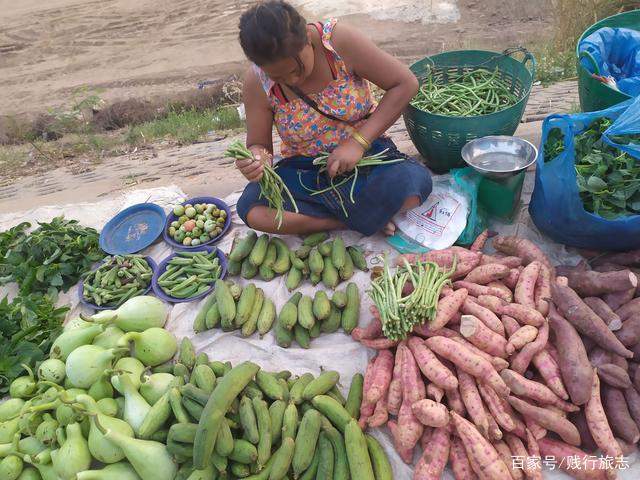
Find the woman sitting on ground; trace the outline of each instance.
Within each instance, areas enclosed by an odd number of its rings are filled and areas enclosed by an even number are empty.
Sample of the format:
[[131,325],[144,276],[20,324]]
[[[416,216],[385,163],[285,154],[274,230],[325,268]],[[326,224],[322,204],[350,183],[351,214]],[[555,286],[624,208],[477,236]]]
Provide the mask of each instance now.
[[[237,160],[236,165],[250,182],[238,201],[237,212],[244,222],[253,229],[275,233],[300,234],[348,228],[369,236],[381,230],[392,235],[396,227],[390,221],[396,213],[416,207],[425,201],[432,189],[430,174],[424,166],[400,153],[393,142],[383,134],[398,118],[419,87],[417,80],[406,66],[380,49],[361,33],[349,26],[332,20],[310,24],[289,4],[280,0],[272,0],[257,4],[245,12],[240,19],[240,44],[252,65],[245,75],[243,93],[246,112],[247,144],[254,160]],[[277,172],[289,188],[299,209],[297,214],[287,198],[282,226],[277,229],[276,212],[260,194],[259,181],[263,173],[263,162],[273,163],[272,127],[274,123],[282,141],[281,152],[284,159],[277,163]],[[351,181],[319,195],[312,195],[311,191],[323,190],[352,172],[361,158],[384,150],[387,159],[406,158],[400,162],[387,165],[359,168],[351,203]],[[329,151],[327,172],[321,172],[312,163],[314,158]],[[374,101],[369,82],[386,91],[379,104]]]

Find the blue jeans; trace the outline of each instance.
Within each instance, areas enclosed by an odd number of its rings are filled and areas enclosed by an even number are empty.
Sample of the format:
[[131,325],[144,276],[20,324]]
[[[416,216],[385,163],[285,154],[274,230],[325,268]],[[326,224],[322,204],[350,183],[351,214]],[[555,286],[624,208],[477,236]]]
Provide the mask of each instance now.
[[[295,156],[284,159],[277,164],[276,170],[290,190],[301,214],[322,218],[332,217],[340,220],[351,229],[368,236],[380,231],[401,208],[407,198],[414,196],[418,196],[422,204],[432,191],[432,181],[429,171],[419,162],[399,152],[391,139],[382,137],[374,141],[368,155],[388,149],[385,155],[388,159],[404,158],[405,161],[387,165],[359,168],[358,176],[353,192],[353,203],[350,198],[352,184],[351,180],[333,190],[321,194],[313,195],[309,190],[323,190],[330,186],[330,180],[326,172],[319,172],[319,167],[313,165],[313,157]],[[266,199],[260,197],[260,188],[258,183],[249,183],[237,203],[237,213],[246,224],[248,212],[255,206],[268,206]],[[283,207],[288,211],[295,211],[291,203],[287,198]],[[340,178],[334,178],[334,184],[340,183]]]

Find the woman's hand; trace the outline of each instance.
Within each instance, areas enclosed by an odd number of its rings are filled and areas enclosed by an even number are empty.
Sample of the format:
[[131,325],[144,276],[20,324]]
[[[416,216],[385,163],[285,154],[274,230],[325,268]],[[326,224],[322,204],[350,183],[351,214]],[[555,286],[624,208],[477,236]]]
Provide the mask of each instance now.
[[268,162],[268,165],[272,165],[272,154],[263,147],[258,145],[254,145],[249,148],[253,156],[253,159],[236,159],[236,166],[245,177],[251,182],[259,182],[262,177],[264,169],[263,164]]
[[328,171],[330,177],[334,177],[352,171],[365,153],[363,147],[353,139],[349,138],[332,151],[327,161]]

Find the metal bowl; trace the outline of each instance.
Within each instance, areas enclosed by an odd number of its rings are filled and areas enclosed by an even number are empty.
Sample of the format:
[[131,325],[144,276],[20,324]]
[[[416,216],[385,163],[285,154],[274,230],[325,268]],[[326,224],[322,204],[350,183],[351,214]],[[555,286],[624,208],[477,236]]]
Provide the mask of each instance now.
[[463,147],[461,153],[462,157],[467,164],[485,177],[496,179],[511,177],[528,168],[535,160],[537,156],[537,148],[529,142],[521,138],[509,136],[487,136],[472,140]]

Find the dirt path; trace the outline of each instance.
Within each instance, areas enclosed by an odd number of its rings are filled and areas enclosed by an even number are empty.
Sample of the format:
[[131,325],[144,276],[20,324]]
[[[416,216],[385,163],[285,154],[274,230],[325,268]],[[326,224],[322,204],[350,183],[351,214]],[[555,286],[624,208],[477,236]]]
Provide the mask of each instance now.
[[[199,81],[220,78],[242,69],[243,55],[236,41],[238,16],[253,1],[245,0],[22,0],[0,0],[0,114],[40,112],[51,106],[69,106],[74,95],[84,87],[97,89],[104,100],[150,96],[191,88]],[[382,47],[408,62],[430,53],[457,48],[486,47],[499,50],[516,45],[529,45],[549,34],[551,15],[547,0],[362,0],[292,0],[310,20],[331,17],[340,17],[364,30]]]

